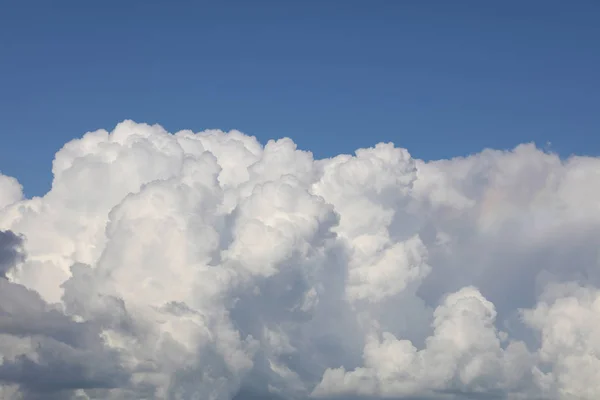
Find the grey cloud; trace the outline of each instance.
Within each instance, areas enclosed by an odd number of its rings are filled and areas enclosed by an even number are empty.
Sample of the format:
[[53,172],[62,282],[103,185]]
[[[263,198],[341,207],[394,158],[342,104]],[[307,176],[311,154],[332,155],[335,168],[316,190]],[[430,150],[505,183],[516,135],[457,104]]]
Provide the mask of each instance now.
[[[0,382],[19,385],[28,398],[60,396],[70,396],[73,389],[122,387],[128,383],[128,375],[120,365],[118,355],[104,346],[99,335],[100,331],[93,323],[85,322],[79,323],[63,313],[59,305],[50,305],[40,298],[38,293],[19,284],[0,278],[0,334],[27,339],[29,351],[8,358],[8,347],[11,343],[0,344],[1,353],[5,358],[0,366]],[[1,231],[0,236],[0,252],[3,270],[8,271],[25,257],[21,250],[22,238],[9,231]]]

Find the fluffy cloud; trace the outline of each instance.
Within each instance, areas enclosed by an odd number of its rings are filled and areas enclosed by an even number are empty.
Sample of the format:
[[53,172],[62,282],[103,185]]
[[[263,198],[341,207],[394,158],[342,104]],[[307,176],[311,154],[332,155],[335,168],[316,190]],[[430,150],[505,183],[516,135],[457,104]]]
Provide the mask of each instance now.
[[9,177],[0,174],[0,208],[3,208],[21,199],[23,195],[21,186],[15,178]]
[[111,132],[98,130],[66,144],[54,157],[52,189],[42,197],[24,199],[18,181],[0,174],[0,397],[7,399],[203,399],[222,400],[334,398],[461,399],[597,399],[600,395],[600,273],[600,207],[600,158],[574,157],[565,160],[526,144],[509,151],[487,150],[469,157],[427,162],[413,159],[407,150],[386,144],[319,161],[287,139],[261,143],[237,131],[167,132],[161,127],[124,121]]
[[94,321],[74,321],[71,317],[64,314],[59,305],[49,304],[39,297],[38,293],[8,279],[6,274],[22,260],[21,239],[10,231],[0,231],[0,263],[5,273],[0,280],[0,367],[0,381],[4,384],[1,393],[3,398],[66,398],[75,390],[81,388],[114,388],[121,387],[128,382],[128,372],[124,370],[115,351],[104,346],[101,340],[101,327]]

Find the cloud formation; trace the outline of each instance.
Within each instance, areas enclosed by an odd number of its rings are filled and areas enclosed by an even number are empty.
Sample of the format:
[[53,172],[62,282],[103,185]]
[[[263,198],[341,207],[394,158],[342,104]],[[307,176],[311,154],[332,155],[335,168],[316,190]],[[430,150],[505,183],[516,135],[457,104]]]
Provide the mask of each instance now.
[[44,196],[25,200],[17,180],[0,175],[0,398],[7,399],[197,399],[222,400],[335,398],[340,399],[596,399],[600,397],[600,212],[600,158],[574,156],[565,161],[528,143],[509,151],[486,150],[468,157],[429,162],[413,159],[407,150],[383,143],[355,153],[317,161],[287,138],[263,144],[237,131],[167,132],[161,127],[124,121],[111,132],[99,130],[67,143],[54,157],[52,190]]

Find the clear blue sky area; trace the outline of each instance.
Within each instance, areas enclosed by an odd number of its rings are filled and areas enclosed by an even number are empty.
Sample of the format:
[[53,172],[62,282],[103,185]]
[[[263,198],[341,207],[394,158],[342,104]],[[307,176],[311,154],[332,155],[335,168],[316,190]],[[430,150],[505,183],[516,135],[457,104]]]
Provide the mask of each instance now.
[[52,155],[67,141],[97,128],[111,129],[122,119],[161,124],[171,131],[182,129],[235,128],[256,136],[262,141],[287,135],[320,158],[389,140],[408,149],[416,158],[433,159],[470,154],[486,147],[507,148],[532,140],[542,147],[551,141],[553,150],[561,154],[600,154],[600,0],[556,1],[411,1],[407,0],[207,1],[24,1],[0,1],[0,172],[17,177],[25,186],[27,195],[43,194],[50,187]]

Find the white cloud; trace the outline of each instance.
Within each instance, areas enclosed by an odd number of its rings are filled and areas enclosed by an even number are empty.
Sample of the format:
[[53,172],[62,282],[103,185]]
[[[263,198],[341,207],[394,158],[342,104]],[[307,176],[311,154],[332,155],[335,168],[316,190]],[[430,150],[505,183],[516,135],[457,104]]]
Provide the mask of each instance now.
[[21,186],[16,179],[0,174],[0,209],[5,207],[17,201],[22,199],[23,195]]
[[52,190],[43,197],[25,200],[17,181],[0,175],[0,337],[0,397],[8,399],[58,398],[63,399],[303,399],[308,397],[461,399],[465,398],[552,399],[597,399],[600,395],[599,289],[600,185],[600,158],[576,157],[564,161],[529,144],[507,151],[487,150],[469,157],[427,162],[412,159],[407,151],[387,143],[318,161],[287,138],[262,144],[238,131],[167,132],[161,127],[124,121],[111,132],[97,130],[67,144],[54,157]]
[[433,334],[426,339],[424,348],[418,351],[409,340],[400,340],[390,333],[371,333],[367,338],[363,354],[364,366],[349,372],[342,368],[325,370],[322,382],[314,389],[314,396],[358,394],[377,397],[428,396],[434,397],[438,394],[454,392],[468,394],[493,394],[499,391],[512,392],[516,389],[525,389],[524,380],[531,380],[526,371],[532,367],[525,345],[521,342],[513,342],[503,347],[502,340],[505,334],[494,327],[496,315],[494,305],[484,298],[475,287],[466,287],[449,295],[434,312]]

